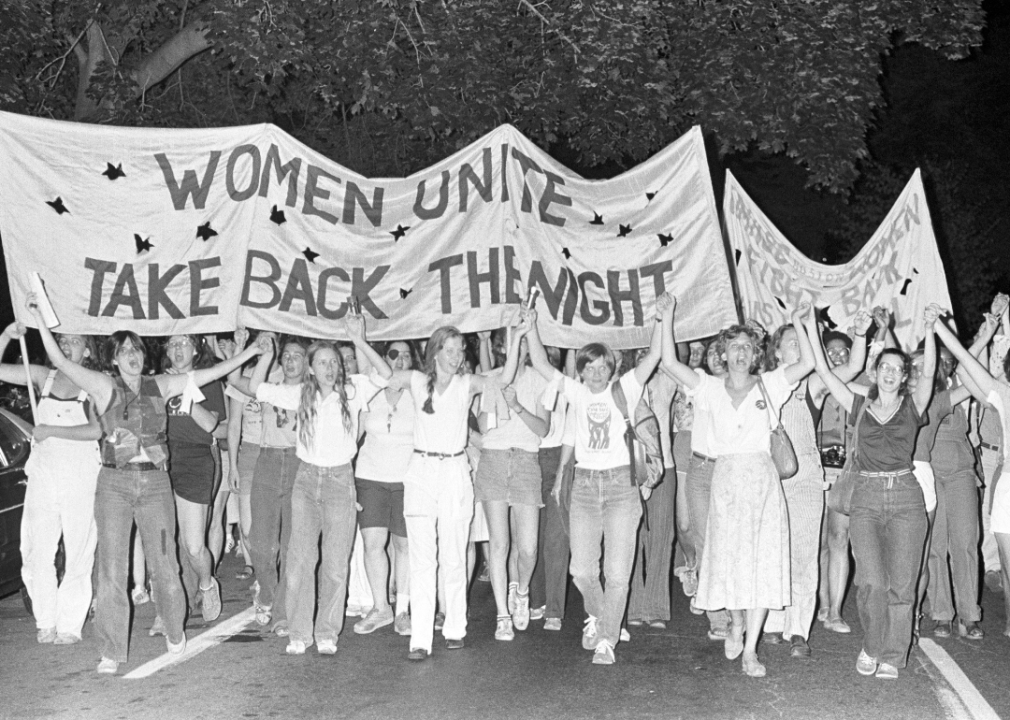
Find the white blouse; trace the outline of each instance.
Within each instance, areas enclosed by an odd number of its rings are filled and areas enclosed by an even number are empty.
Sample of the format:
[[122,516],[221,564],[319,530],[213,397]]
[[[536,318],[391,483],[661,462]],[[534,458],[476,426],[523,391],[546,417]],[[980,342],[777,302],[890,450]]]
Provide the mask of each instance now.
[[736,409],[725,387],[725,378],[717,378],[706,374],[701,370],[696,370],[701,382],[696,388],[687,390],[687,394],[694,399],[695,415],[693,435],[700,433],[707,441],[709,454],[716,457],[723,455],[769,452],[772,414],[777,420],[782,407],[798,383],[788,383],[785,377],[785,366],[760,375],[772,404],[771,414],[757,382]]

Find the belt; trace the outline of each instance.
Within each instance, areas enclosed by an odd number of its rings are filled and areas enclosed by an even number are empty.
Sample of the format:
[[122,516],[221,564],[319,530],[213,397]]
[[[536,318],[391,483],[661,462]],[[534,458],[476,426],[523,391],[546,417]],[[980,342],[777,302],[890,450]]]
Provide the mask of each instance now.
[[413,453],[426,457],[433,457],[441,460],[444,459],[456,457],[464,455],[463,449],[455,453],[450,453],[432,452],[414,449]]
[[866,477],[877,478],[895,478],[909,474],[914,474],[911,469],[904,469],[899,471],[872,472],[868,471],[859,471],[859,474]]
[[980,447],[996,452],[1000,451],[1000,445],[994,445],[983,441],[979,443]]
[[692,457],[707,463],[715,463],[716,459],[697,452],[692,452]]
[[138,462],[134,463],[127,463],[122,465],[118,465],[114,463],[103,463],[103,467],[127,471],[153,471],[162,469],[153,463],[149,462]]

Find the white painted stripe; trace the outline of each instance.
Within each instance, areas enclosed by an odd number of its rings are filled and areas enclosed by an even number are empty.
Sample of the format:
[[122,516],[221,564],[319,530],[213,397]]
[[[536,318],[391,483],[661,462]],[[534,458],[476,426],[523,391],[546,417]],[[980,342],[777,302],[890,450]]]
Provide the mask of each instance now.
[[998,715],[973,684],[950,655],[944,649],[931,639],[925,638],[920,638],[919,647],[942,674],[958,697],[971,718],[975,720],[1000,720]]
[[216,625],[194,638],[188,640],[185,652],[178,654],[166,653],[144,664],[123,676],[123,679],[135,679],[146,678],[160,670],[185,662],[206,650],[219,644],[225,640],[241,631],[255,620],[255,607],[250,607],[245,610]]

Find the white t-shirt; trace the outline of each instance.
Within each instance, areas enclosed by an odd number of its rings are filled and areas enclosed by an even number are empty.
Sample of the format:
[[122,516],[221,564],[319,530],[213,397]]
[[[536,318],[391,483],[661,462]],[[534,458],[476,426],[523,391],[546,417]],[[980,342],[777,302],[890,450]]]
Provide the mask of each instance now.
[[769,452],[772,414],[777,418],[784,404],[797,384],[789,384],[785,378],[785,366],[761,375],[772,405],[771,414],[758,383],[753,386],[738,408],[734,408],[730,396],[725,387],[725,377],[717,378],[696,369],[700,382],[696,388],[687,391],[694,403],[695,417],[692,438],[702,432],[712,456]]
[[[612,382],[600,393],[593,393],[577,380],[564,376],[557,370],[555,376],[563,378],[562,392],[570,403],[575,436],[575,458],[578,466],[589,470],[604,470],[629,465],[630,461],[624,435],[626,424],[623,416],[613,399]],[[643,386],[637,381],[633,370],[624,374],[619,380],[627,400],[629,411],[633,411],[643,395]]]
[[990,393],[987,399],[999,414],[1002,431],[1002,438],[996,439],[1000,444],[1003,455],[1004,465],[1000,476],[992,495],[992,508],[990,520],[990,528],[993,532],[1010,533],[1010,476],[1010,443],[1006,440],[1010,435],[1010,386],[997,380],[996,389]]
[[[306,446],[299,435],[295,455],[304,462],[321,467],[333,467],[349,464],[357,452],[357,429],[359,412],[368,409],[368,401],[382,389],[379,383],[385,384],[377,375],[371,378],[361,375],[350,375],[345,389],[350,417],[350,428],[345,430],[340,393],[332,392],[324,399],[317,398],[317,413],[310,446]],[[270,403],[276,407],[291,411],[297,411],[301,397],[301,385],[281,385],[262,383],[257,389],[257,400]]]
[[471,381],[472,375],[454,375],[445,390],[440,395],[436,388],[433,392],[432,399],[434,414],[425,413],[423,407],[428,397],[428,377],[423,373],[416,371],[411,376],[411,392],[414,405],[414,448],[421,451],[453,455],[464,450],[467,444]]
[[370,401],[368,411],[361,415],[361,424],[365,432],[365,438],[356,461],[356,476],[363,479],[381,482],[402,482],[414,448],[414,404],[409,392],[404,390],[395,405],[389,403],[386,392],[380,392]]
[[[516,448],[533,453],[539,452],[541,438],[531,430],[517,412],[510,409],[508,421],[498,417],[498,427],[488,430],[484,435],[482,449],[487,450],[504,450]],[[528,367],[513,380],[512,387],[516,390],[517,401],[531,413],[535,415],[548,382],[536,371]],[[486,376],[500,377],[502,369],[493,369]]]
[[559,447],[563,444],[566,428],[566,417],[568,413],[569,404],[567,400],[564,396],[559,393],[556,396],[556,401],[551,413],[551,418],[550,427],[548,433],[540,442],[540,449],[546,449]]

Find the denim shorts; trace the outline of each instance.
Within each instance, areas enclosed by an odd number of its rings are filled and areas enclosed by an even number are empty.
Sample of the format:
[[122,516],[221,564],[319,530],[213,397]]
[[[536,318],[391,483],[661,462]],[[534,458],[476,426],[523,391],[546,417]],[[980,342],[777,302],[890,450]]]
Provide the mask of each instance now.
[[498,450],[486,449],[482,450],[474,485],[475,500],[482,502],[506,502],[510,505],[524,505],[538,507],[543,507],[541,488],[542,479],[538,453],[513,448],[506,450]]
[[173,491],[178,497],[196,504],[211,505],[215,492],[216,466],[210,445],[185,443],[169,444],[170,457],[169,475],[171,479]]
[[404,483],[382,482],[359,478],[355,478],[357,501],[361,508],[357,515],[359,527],[363,529],[375,527],[386,528],[393,534],[402,537],[407,537],[407,531],[403,511]]

